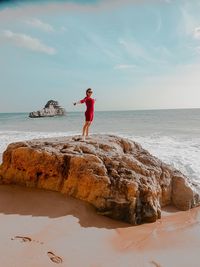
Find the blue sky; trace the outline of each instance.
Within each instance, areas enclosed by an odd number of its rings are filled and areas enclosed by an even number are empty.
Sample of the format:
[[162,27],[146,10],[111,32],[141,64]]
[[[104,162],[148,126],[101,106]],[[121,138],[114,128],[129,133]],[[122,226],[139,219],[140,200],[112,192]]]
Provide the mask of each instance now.
[[40,1],[6,1],[0,4],[0,70],[1,74],[0,85],[0,112],[19,112],[36,110],[42,107],[50,99],[56,99],[69,111],[82,110],[82,107],[73,107],[72,102],[83,98],[88,87],[92,87],[97,98],[96,110],[158,109],[167,108],[199,108],[200,92],[199,88],[200,82],[199,74],[200,68],[200,1],[163,0],[145,1],[132,0],[60,1]]

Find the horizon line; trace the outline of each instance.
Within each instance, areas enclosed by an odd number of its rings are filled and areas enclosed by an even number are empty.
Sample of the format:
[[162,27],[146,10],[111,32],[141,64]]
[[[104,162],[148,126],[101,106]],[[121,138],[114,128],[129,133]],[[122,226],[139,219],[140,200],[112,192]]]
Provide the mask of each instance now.
[[[118,110],[97,110],[94,112],[119,112],[136,111],[151,111],[168,110],[187,110],[196,109],[200,109],[200,107],[192,107],[190,108],[160,108],[144,109],[126,109],[120,110],[122,109]],[[19,113],[23,114],[24,113],[30,113],[30,111],[15,111],[13,112],[0,112],[0,114],[6,114]],[[66,113],[81,113],[85,111],[83,111],[66,111]]]

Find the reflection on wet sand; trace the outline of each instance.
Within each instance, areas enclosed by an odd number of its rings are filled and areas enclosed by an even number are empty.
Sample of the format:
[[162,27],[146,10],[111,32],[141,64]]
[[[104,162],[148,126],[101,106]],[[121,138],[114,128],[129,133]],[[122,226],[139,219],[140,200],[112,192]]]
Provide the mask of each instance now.
[[6,186],[2,185],[0,188],[0,213],[1,227],[0,232],[1,240],[0,244],[1,254],[1,265],[5,267],[16,266],[24,267],[29,266],[43,267],[48,266],[50,262],[62,266],[79,267],[184,267],[199,267],[200,227],[200,208],[184,212],[177,211],[169,207],[164,210],[162,219],[152,224],[145,224],[138,226],[133,226],[119,222],[97,214],[91,206],[78,200],[67,197],[58,193],[36,189],[26,188],[15,186]]

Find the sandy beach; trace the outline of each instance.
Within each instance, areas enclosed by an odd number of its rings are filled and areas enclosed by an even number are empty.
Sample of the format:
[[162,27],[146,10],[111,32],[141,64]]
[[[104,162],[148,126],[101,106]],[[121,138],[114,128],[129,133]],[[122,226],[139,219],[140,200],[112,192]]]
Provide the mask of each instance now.
[[1,240],[1,266],[8,267],[21,267],[25,266],[34,267],[54,266],[85,267],[127,267],[131,266],[154,267],[179,267],[190,266],[195,267],[199,266],[200,228],[200,208],[196,208],[192,210],[184,212],[176,211],[170,208],[164,211],[161,219],[154,223],[137,226],[133,226],[113,220],[97,214],[93,207],[81,201],[54,192],[27,188],[12,185],[12,186],[0,185],[0,210],[1,228],[0,232]]

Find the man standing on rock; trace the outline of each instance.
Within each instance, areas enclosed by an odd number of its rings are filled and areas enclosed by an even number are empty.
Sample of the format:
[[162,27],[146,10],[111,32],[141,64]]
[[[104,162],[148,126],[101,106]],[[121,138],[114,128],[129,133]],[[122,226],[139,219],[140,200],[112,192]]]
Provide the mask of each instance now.
[[96,99],[93,99],[91,96],[93,92],[91,88],[88,88],[86,91],[86,97],[83,99],[79,101],[74,103],[74,105],[81,104],[85,103],[86,104],[85,119],[85,123],[82,130],[82,135],[84,141],[86,136],[87,137],[89,133],[89,128],[93,120],[94,116],[94,106]]

